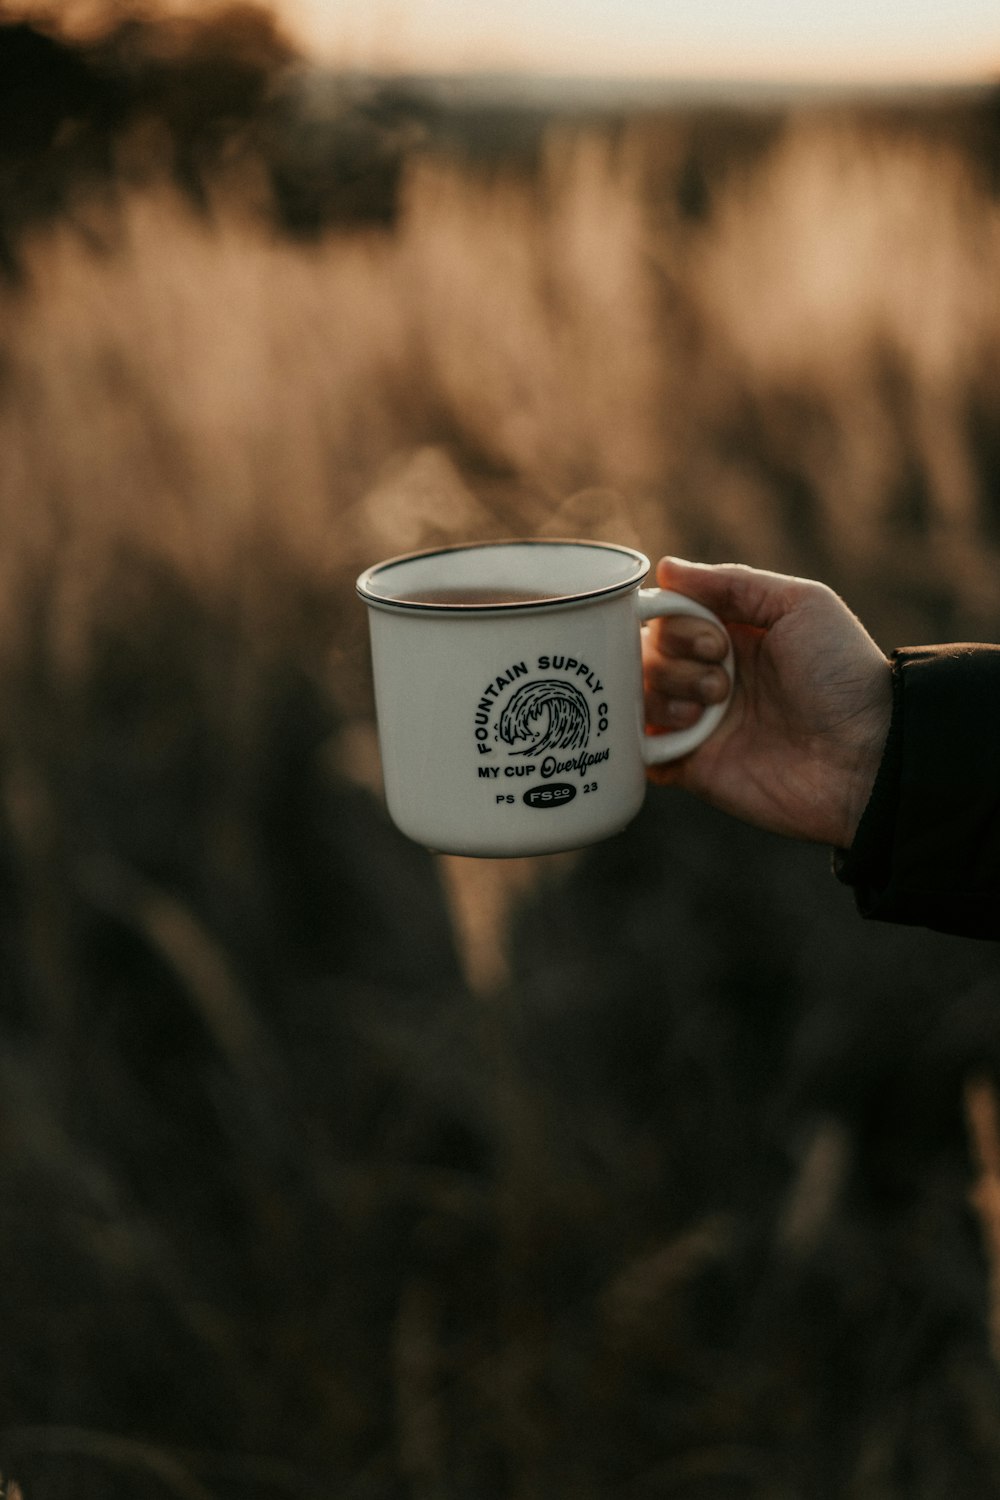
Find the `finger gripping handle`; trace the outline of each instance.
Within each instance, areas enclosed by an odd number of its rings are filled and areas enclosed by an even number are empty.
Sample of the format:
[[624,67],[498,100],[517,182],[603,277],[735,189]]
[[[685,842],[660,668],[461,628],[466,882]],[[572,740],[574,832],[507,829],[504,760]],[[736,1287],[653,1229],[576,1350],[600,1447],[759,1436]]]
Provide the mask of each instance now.
[[[723,702],[707,706],[696,723],[688,728],[645,736],[642,747],[643,759],[647,765],[663,764],[680,758],[700,746],[716,729],[724,717],[732,697],[735,675],[733,651],[730,642],[722,665],[728,676],[729,690]],[[688,615],[706,619],[725,631],[723,624],[713,612],[696,601],[673,591],[652,588],[638,590],[639,620],[644,624],[654,618],[673,615]]]

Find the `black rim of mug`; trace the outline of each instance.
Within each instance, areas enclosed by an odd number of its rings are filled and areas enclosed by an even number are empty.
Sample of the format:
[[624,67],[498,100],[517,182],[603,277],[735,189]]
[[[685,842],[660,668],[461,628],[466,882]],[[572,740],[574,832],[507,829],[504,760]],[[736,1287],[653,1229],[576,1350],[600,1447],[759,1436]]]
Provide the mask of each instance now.
[[[641,585],[650,568],[650,560],[636,549],[619,544],[576,538],[509,538],[480,542],[460,543],[420,550],[383,560],[366,569],[356,580],[356,591],[366,604],[388,610],[455,615],[533,611],[587,601],[628,592]],[[537,599],[487,603],[444,603],[401,599],[374,592],[373,584],[378,576],[402,565],[439,556],[482,551],[503,547],[562,548],[571,547],[609,553],[632,559],[635,564],[634,575],[612,584]]]

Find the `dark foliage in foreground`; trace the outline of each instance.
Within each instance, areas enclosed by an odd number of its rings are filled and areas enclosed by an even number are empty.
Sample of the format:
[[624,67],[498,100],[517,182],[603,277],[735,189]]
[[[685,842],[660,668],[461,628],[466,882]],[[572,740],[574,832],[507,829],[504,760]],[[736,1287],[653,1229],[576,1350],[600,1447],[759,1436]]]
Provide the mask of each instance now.
[[510,988],[488,1000],[464,990],[432,859],[396,836],[373,801],[329,771],[330,709],[298,650],[262,659],[232,613],[130,563],[87,675],[71,688],[42,657],[7,672],[4,697],[0,1299],[4,1338],[0,1462],[34,1500],[171,1494],[225,1497],[462,1495],[981,1496],[1000,1484],[999,1379],[987,1344],[985,1264],[961,1101],[970,1080],[1000,1073],[1000,1021],[991,946],[860,925],[821,852],[763,837],[668,793],[653,794],[639,822],[526,899],[512,929]]

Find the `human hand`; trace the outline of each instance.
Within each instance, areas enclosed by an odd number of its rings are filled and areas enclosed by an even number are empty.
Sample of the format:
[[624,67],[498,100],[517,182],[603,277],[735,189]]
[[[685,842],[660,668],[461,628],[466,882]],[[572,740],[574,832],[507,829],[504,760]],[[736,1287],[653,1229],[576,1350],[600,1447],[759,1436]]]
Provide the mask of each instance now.
[[[657,566],[657,584],[700,601],[718,615],[728,630],[735,658],[736,683],[730,707],[718,730],[688,757],[648,770],[652,782],[681,786],[727,812],[767,830],[845,848],[851,845],[877,772],[891,717],[891,673],[887,659],[843,601],[824,584],[735,565],[707,566],[666,558]],[[721,664],[726,648],[722,632],[695,617],[670,616],[653,621],[642,634],[647,727],[675,730],[695,723],[705,705],[723,700],[728,687]]]

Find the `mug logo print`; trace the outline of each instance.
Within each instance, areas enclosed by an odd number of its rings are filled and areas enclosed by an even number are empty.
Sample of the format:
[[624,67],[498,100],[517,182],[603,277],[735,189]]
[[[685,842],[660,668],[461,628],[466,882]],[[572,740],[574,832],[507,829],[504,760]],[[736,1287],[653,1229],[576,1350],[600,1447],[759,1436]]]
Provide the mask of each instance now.
[[511,747],[522,741],[528,742],[523,748],[511,748],[511,755],[536,756],[558,749],[583,749],[588,742],[591,730],[590,708],[580,690],[573,683],[551,679],[537,679],[520,686],[503,709],[496,731],[498,738]]

